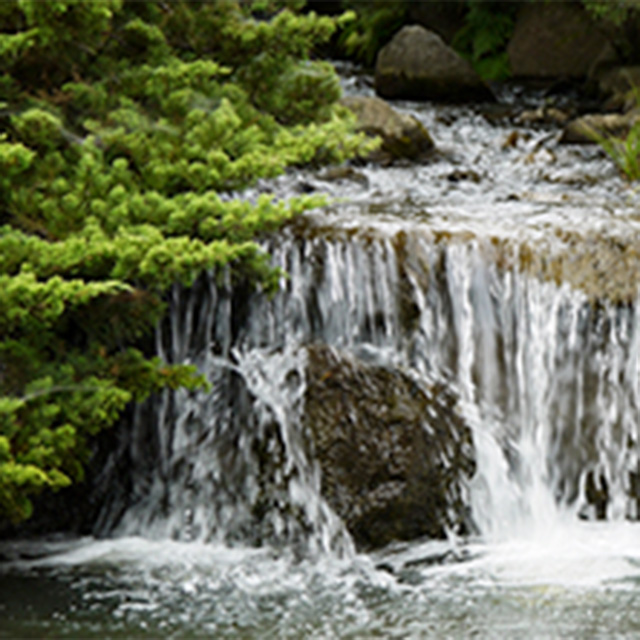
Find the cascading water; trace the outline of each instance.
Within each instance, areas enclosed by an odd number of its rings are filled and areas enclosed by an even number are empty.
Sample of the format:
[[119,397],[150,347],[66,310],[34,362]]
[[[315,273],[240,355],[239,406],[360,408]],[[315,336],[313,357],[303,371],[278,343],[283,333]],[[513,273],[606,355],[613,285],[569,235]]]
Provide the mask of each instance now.
[[[319,471],[305,449],[300,421],[306,379],[301,346],[318,341],[379,364],[410,370],[426,379],[446,379],[458,390],[464,415],[473,426],[477,471],[469,489],[473,520],[483,536],[503,539],[549,527],[563,513],[593,518],[598,507],[614,519],[636,515],[628,481],[637,472],[634,464],[638,400],[638,342],[634,307],[592,306],[584,294],[521,272],[517,246],[502,249],[511,266],[499,268],[497,250],[482,240],[440,242],[417,225],[380,227],[364,232],[344,230],[328,238],[316,229],[305,237],[289,235],[270,248],[276,263],[287,269],[281,292],[272,301],[258,294],[247,301],[235,332],[231,326],[233,312],[230,292],[209,278],[191,293],[175,289],[171,320],[158,344],[170,361],[196,362],[213,382],[213,391],[194,397],[182,392],[162,399],[153,420],[142,414],[134,429],[133,442],[157,442],[158,456],[135,446],[133,493],[144,496],[127,510],[116,531],[182,539],[252,535],[265,526],[276,535],[288,527],[284,512],[296,505],[305,510],[305,526],[325,540],[321,547],[328,551],[340,528],[321,498]],[[264,496],[256,471],[265,469],[264,453],[271,457],[269,497]],[[591,496],[606,485],[606,496],[599,503]],[[212,344],[221,345],[219,355],[212,354]]]
[[[635,207],[617,178],[594,151],[555,147],[552,131],[532,131],[515,146],[500,144],[511,125],[490,123],[473,110],[407,106],[428,125],[444,154],[430,166],[362,168],[357,181],[325,182],[319,173],[288,177],[274,187],[287,195],[300,179],[337,197],[335,204],[295,222],[264,245],[286,274],[275,297],[242,290],[205,273],[192,289],[173,288],[168,316],[157,332],[157,352],[168,361],[195,364],[212,382],[210,391],[165,393],[138,409],[99,479],[101,508],[92,539],[3,546],[6,580],[0,580],[0,611],[7,614],[6,633],[29,630],[42,633],[43,625],[9,613],[32,588],[39,591],[52,635],[119,635],[146,637],[469,637],[629,636],[640,631],[637,528],[639,490],[640,334],[636,296],[595,295],[577,270],[590,245],[571,244],[582,232],[609,238],[638,236]],[[370,372],[391,371],[419,398],[440,387],[458,402],[452,410],[471,430],[475,469],[462,488],[446,497],[464,502],[470,515],[466,531],[446,526],[447,539],[397,543],[375,552],[357,553],[346,524],[323,491],[323,475],[308,424],[309,389],[318,383],[309,360],[319,344],[347,363],[366,394]],[[437,454],[446,469],[457,458],[444,446]],[[396,395],[395,416],[413,415]],[[479,180],[458,180],[470,166]],[[380,485],[392,495],[397,477]]]

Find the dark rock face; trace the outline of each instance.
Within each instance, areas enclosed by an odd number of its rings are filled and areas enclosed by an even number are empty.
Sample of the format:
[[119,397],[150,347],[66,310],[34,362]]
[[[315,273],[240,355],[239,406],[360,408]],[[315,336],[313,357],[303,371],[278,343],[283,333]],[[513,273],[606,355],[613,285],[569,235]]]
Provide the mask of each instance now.
[[382,142],[380,149],[371,153],[368,159],[382,162],[386,162],[402,158],[414,160],[434,149],[434,144],[428,132],[418,119],[411,115],[399,113],[393,109],[384,101],[378,98],[359,96],[345,97],[341,103],[355,113],[358,119],[357,129],[371,136],[377,136],[381,138]]
[[316,456],[322,471],[322,493],[332,508],[343,520],[358,546],[367,549],[380,547],[394,540],[407,540],[422,536],[443,537],[446,527],[465,529],[465,509],[462,498],[462,481],[473,473],[474,465],[470,431],[455,410],[456,397],[442,385],[426,389],[400,371],[355,362],[327,347],[313,346],[308,353],[308,378],[306,396],[305,424],[314,443]]
[[523,3],[517,18],[513,35],[507,49],[512,73],[515,78],[552,79],[557,78],[583,78],[587,76],[591,67],[600,57],[609,44],[605,36],[598,30],[580,5],[572,2],[551,2],[547,3]]
[[464,25],[464,14],[466,6],[462,0],[450,0],[446,2],[413,2],[409,3],[408,12],[409,21],[421,25],[427,29],[436,33],[448,44],[452,41],[455,35]]
[[463,102],[473,100],[493,100],[493,95],[468,62],[459,56],[455,51],[445,44],[441,37],[419,25],[411,25],[401,29],[387,45],[380,50],[377,57],[375,73],[375,85],[378,95],[387,98],[402,98],[451,102]]

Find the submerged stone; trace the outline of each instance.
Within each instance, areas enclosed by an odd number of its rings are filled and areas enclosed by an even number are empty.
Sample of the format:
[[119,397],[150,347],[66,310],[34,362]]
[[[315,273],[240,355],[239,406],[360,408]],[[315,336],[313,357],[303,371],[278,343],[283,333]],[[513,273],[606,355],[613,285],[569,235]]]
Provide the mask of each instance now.
[[360,363],[326,346],[312,346],[308,352],[308,374],[304,422],[314,444],[316,457],[322,472],[322,494],[336,513],[341,517],[358,546],[362,548],[378,548],[394,540],[408,540],[424,536],[443,537],[447,529],[462,530],[466,527],[466,511],[463,499],[463,483],[475,471],[470,430],[456,410],[457,397],[443,385],[427,387],[400,370]]

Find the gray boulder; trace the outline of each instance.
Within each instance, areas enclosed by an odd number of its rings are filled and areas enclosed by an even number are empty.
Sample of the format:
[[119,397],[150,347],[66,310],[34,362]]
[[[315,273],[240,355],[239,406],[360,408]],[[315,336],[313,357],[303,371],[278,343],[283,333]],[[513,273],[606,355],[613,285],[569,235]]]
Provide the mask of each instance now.
[[375,86],[377,94],[386,98],[400,98],[454,102],[461,102],[473,100],[493,100],[493,94],[467,61],[462,58],[443,41],[441,37],[419,25],[404,26],[378,54],[375,69]]
[[523,3],[517,17],[513,34],[507,49],[511,71],[515,78],[551,79],[562,78],[583,78],[587,76],[593,64],[601,58],[603,51],[609,47],[609,41],[596,27],[581,5],[571,2],[538,2],[534,3]]
[[311,436],[322,473],[322,493],[332,508],[343,520],[359,548],[378,548],[394,540],[408,540],[423,536],[444,537],[446,528],[464,529],[466,519],[462,483],[475,471],[470,431],[456,411],[456,397],[443,386],[424,387],[399,370],[359,363],[324,346],[313,346],[308,353],[307,386],[305,401],[305,426]]
[[384,163],[403,158],[414,160],[418,159],[433,150],[434,146],[433,140],[426,129],[418,119],[411,115],[401,113],[393,109],[385,101],[374,97],[352,96],[341,99],[341,103],[355,113],[357,117],[357,129],[371,136],[375,136],[381,138],[381,145],[379,149],[371,153],[367,159]]

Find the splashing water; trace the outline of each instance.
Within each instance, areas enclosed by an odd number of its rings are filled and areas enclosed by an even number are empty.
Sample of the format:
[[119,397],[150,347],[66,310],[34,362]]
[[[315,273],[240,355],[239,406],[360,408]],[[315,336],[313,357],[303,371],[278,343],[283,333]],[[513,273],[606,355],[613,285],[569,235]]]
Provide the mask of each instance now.
[[[157,332],[157,352],[169,362],[195,363],[213,383],[211,392],[165,394],[138,409],[116,460],[102,475],[108,489],[95,529],[98,539],[4,543],[0,583],[1,637],[32,634],[60,637],[470,637],[633,637],[640,627],[640,555],[637,494],[640,343],[636,302],[593,301],[588,291],[542,265],[566,249],[556,229],[637,233],[632,205],[614,176],[588,151],[553,149],[555,161],[548,160],[549,132],[533,133],[523,150],[531,161],[519,162],[518,149],[501,149],[494,141],[509,132],[468,110],[453,111],[455,126],[438,125],[437,112],[406,105],[429,125],[440,145],[466,149],[462,160],[445,154],[434,166],[361,170],[372,188],[351,183],[323,185],[346,201],[309,216],[268,243],[275,264],[288,271],[275,298],[238,291],[206,274],[191,290],[174,287],[167,319]],[[471,537],[398,543],[375,553],[357,554],[345,527],[321,495],[321,473],[301,423],[307,379],[305,347],[323,343],[363,361],[406,371],[420,381],[444,381],[460,396],[459,409],[473,432],[476,470],[465,495],[476,531]],[[468,162],[483,179],[455,184],[445,176]],[[606,186],[589,180],[588,175],[606,175]],[[580,184],[571,197],[563,200],[573,179]],[[282,189],[290,192],[292,178],[285,178]]]

